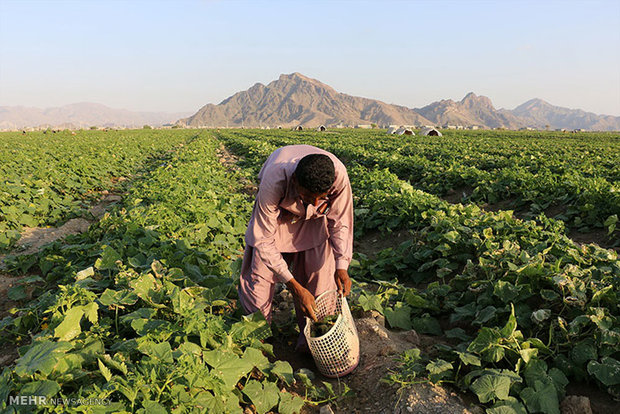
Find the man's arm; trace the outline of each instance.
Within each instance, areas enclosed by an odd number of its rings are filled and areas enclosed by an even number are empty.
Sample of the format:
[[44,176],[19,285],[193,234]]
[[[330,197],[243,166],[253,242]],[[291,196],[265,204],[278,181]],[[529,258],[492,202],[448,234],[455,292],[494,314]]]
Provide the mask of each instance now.
[[350,293],[351,282],[348,274],[348,268],[352,259],[353,241],[353,222],[354,216],[352,191],[348,176],[346,169],[342,166],[344,170],[340,172],[334,184],[334,191],[330,196],[331,207],[327,216],[329,237],[330,243],[334,253],[336,265],[335,279],[340,291],[347,295]]
[[253,214],[254,218],[248,229],[250,239],[260,258],[264,262],[268,269],[275,273],[281,282],[286,283],[293,277],[286,263],[276,245],[275,239],[278,223],[279,208],[278,205],[284,193],[284,188],[286,184],[284,177],[280,179],[275,179],[275,177],[266,177],[261,182],[258,193],[256,197]]

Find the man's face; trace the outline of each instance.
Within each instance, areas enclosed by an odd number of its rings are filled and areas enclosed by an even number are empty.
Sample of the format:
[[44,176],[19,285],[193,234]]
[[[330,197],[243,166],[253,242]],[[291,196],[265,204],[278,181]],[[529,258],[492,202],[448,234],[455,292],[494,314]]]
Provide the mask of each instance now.
[[320,194],[313,193],[309,191],[297,184],[297,190],[302,201],[307,205],[311,204],[316,207],[323,201],[327,199],[326,198],[327,192]]

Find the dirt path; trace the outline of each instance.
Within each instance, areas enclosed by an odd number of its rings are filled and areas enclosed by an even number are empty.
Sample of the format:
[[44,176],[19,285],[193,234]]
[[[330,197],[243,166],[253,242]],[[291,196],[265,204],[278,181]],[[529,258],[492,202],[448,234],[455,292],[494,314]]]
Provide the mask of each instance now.
[[273,339],[274,353],[277,358],[289,362],[295,371],[301,368],[311,369],[316,375],[315,383],[316,387],[323,387],[322,380],[330,383],[337,392],[344,390],[344,383],[353,391],[354,396],[341,398],[329,404],[324,404],[320,407],[307,406],[303,413],[312,414],[327,412],[326,405],[335,413],[360,413],[386,414],[390,413],[451,414],[483,413],[477,406],[470,407],[452,390],[444,387],[422,384],[404,388],[389,385],[381,380],[393,370],[398,370],[397,356],[406,350],[416,347],[425,348],[437,342],[432,338],[418,335],[415,331],[393,331],[386,329],[384,317],[375,311],[356,314],[355,319],[360,341],[361,354],[360,363],[353,373],[340,379],[331,379],[323,377],[318,371],[311,356],[304,354],[295,353],[294,349],[297,333],[294,329],[293,317],[294,313],[291,295],[284,289],[274,297],[274,328],[278,334]]
[[3,259],[9,255],[26,255],[36,253],[45,245],[68,236],[81,233],[87,231],[91,224],[97,221],[114,205],[122,199],[121,195],[117,194],[112,194],[107,191],[103,191],[100,200],[89,208],[88,212],[90,217],[84,217],[74,218],[69,220],[59,227],[24,227],[21,234],[21,238],[17,242],[15,247],[8,255],[0,255],[0,269],[2,269],[4,264]]

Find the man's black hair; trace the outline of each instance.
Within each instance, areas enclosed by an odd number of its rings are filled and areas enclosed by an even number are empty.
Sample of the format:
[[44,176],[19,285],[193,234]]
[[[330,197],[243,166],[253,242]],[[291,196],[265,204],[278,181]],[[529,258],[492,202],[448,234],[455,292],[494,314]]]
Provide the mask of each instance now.
[[335,167],[330,157],[324,154],[309,154],[301,159],[298,164],[295,171],[295,175],[300,186],[309,191],[315,194],[321,194],[327,192],[332,185],[335,179]]

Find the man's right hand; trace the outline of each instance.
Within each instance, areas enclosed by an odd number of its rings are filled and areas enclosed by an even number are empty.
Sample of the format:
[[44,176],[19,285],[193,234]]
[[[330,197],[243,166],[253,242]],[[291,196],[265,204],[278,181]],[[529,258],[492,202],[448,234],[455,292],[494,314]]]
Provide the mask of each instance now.
[[316,305],[314,296],[296,280],[293,277],[286,285],[288,289],[291,293],[301,309],[304,314],[310,318],[315,322],[318,322],[315,313],[316,309]]

